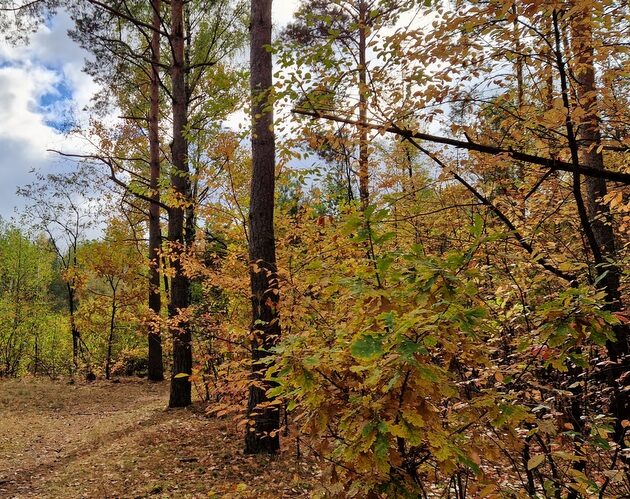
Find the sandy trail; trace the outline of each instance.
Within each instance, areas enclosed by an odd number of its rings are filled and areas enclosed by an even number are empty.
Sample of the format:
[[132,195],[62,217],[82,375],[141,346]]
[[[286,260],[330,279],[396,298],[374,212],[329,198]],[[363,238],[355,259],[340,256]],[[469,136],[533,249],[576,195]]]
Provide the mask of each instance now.
[[168,387],[166,383],[152,384],[142,380],[123,380],[119,383],[101,382],[80,385],[29,379],[0,381],[0,497],[9,498],[206,497],[308,497],[314,471],[307,463],[296,461],[289,448],[278,458],[253,458],[240,453],[241,439],[232,420],[206,418],[199,406],[183,410],[167,410]]

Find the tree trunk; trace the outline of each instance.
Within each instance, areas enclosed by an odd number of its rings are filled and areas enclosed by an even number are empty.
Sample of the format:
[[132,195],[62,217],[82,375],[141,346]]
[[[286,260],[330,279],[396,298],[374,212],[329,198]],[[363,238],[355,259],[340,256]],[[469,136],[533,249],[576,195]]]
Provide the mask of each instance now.
[[[554,54],[552,49],[548,44],[544,44],[543,51],[544,65],[543,74],[545,82],[545,86],[544,89],[546,110],[549,110],[553,108],[554,91],[554,78],[553,74],[554,62]],[[553,40],[553,23],[551,19],[548,18],[545,33],[549,40]],[[555,156],[555,148],[552,148],[550,156]]]
[[160,323],[161,304],[159,262],[159,252],[161,247],[160,202],[159,180],[160,175],[159,114],[159,76],[160,50],[160,16],[161,0],[152,0],[153,15],[152,20],[153,30],[151,44],[151,57],[152,65],[149,124],[150,172],[150,194],[152,201],[149,207],[149,288],[148,305],[154,316],[148,336],[148,380],[153,381],[160,381],[164,380]]
[[517,95],[517,105],[519,112],[522,108],[524,103],[524,88],[523,65],[522,46],[518,16],[519,14],[518,6],[515,0],[512,5],[514,17],[513,26],[514,48],[516,55],[515,69],[516,71]]
[[[580,162],[586,166],[600,170],[604,170],[604,160],[602,152],[598,147],[601,143],[601,135],[597,113],[597,90],[595,82],[595,75],[594,54],[591,23],[585,16],[580,16],[573,27],[573,52],[576,58],[576,66],[573,72],[577,83],[576,88],[576,96],[578,100],[578,104],[585,116],[579,124]],[[607,193],[606,181],[602,178],[586,177],[586,207],[596,240],[602,249],[603,258],[614,258],[616,253],[615,238],[609,206],[601,201]],[[598,274],[602,274],[605,270],[610,270],[604,280],[603,284],[607,294],[608,301],[618,309],[620,304],[619,285],[620,272],[617,267],[610,266],[606,269],[599,269]]]
[[[580,124],[578,137],[581,147],[581,162],[586,166],[601,170],[605,168],[603,154],[599,147],[601,143],[601,134],[597,107],[598,103],[595,73],[595,63],[592,28],[592,12],[583,11],[575,16],[572,25],[572,51],[576,61],[573,73],[576,81],[576,96],[580,107],[584,114]],[[616,419],[615,432],[616,439],[620,444],[625,431],[620,422],[630,413],[630,398],[625,394],[627,387],[621,380],[628,367],[629,342],[628,325],[623,323],[614,328],[617,341],[607,343],[607,349],[610,359],[617,364],[609,370],[609,381],[614,389],[610,409]],[[608,205],[602,201],[607,192],[607,183],[603,178],[586,177],[586,207],[595,238],[600,246],[604,262],[616,262],[616,244],[612,216]],[[614,263],[607,263],[597,268],[596,275],[601,276],[600,285],[606,293],[607,309],[614,312],[623,309],[620,291],[621,269]]]
[[113,346],[114,339],[115,325],[115,319],[117,307],[116,306],[116,294],[114,290],[112,297],[112,304],[110,320],[110,327],[108,339],[108,344],[106,361],[105,372],[105,376],[108,381],[111,377],[111,366]]
[[[366,57],[367,47],[367,39],[368,7],[365,1],[361,0],[359,6],[359,51],[358,55],[359,63],[358,71],[359,79],[359,123],[367,123],[367,96],[368,92],[367,81],[367,61]],[[369,171],[368,130],[365,126],[360,126],[359,134],[359,190],[361,205],[361,209],[365,210],[369,204]]]
[[252,348],[252,383],[250,387],[247,411],[249,423],[246,428],[245,453],[275,453],[279,448],[279,411],[277,405],[258,407],[262,403],[270,402],[265,392],[269,385],[264,379],[265,365],[260,362],[279,338],[280,328],[277,306],[279,294],[276,263],[274,229],[275,159],[275,138],[273,128],[273,104],[270,97],[272,86],[272,57],[267,48],[271,43],[272,22],[271,17],[272,0],[251,0],[250,51],[250,80],[252,104],[251,108],[253,129],[252,142],[252,173],[249,221],[250,225],[250,244],[249,248],[252,310],[251,344]]
[[66,285],[68,297],[69,319],[72,338],[73,352],[73,374],[78,371],[79,361],[78,362],[80,342],[80,334],[76,325],[75,318],[75,302],[73,286],[68,282]]
[[34,363],[33,374],[36,375],[38,374],[39,362],[39,335],[35,334],[34,355]]
[[173,274],[170,291],[169,314],[173,344],[173,366],[171,376],[171,383],[169,407],[185,407],[191,404],[191,384],[188,376],[192,370],[192,357],[191,332],[186,319],[182,319],[180,313],[186,310],[190,303],[190,281],[184,272],[182,259],[185,253],[184,212],[190,201],[190,183],[187,156],[187,141],[185,136],[187,123],[187,103],[184,60],[184,0],[171,0],[171,44],[173,55],[173,61],[171,70],[172,90],[172,106],[173,124],[171,185],[176,198],[175,203],[169,210],[168,234],[173,254],[172,266]]
[[[184,218],[185,216],[184,231],[185,245],[189,246],[193,244],[195,238],[196,224],[195,200],[197,199],[198,176],[193,162],[193,181],[189,181],[188,187],[190,200],[185,209]],[[184,63],[186,68],[190,67],[191,63],[192,40],[189,35],[186,39],[184,51]],[[189,74],[186,70],[184,77],[184,82],[186,99],[187,113],[188,107],[191,101],[192,93],[189,83]],[[185,32],[188,33],[192,32],[190,14],[190,4],[186,3],[184,9]]]

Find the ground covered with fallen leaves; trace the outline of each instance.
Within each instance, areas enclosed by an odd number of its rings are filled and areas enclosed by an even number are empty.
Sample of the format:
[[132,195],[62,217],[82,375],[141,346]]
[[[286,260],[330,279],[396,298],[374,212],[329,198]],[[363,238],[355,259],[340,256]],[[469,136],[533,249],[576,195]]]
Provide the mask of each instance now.
[[316,468],[308,458],[298,457],[291,439],[287,439],[280,455],[275,457],[247,456],[242,453],[242,435],[233,419],[207,416],[200,402],[187,409],[167,409],[168,383],[153,384],[144,380],[124,379],[116,383],[105,381],[71,384],[67,381],[53,381],[32,378],[19,380],[0,380],[0,498],[118,498],[168,497],[179,498],[248,498],[308,497],[317,478]]

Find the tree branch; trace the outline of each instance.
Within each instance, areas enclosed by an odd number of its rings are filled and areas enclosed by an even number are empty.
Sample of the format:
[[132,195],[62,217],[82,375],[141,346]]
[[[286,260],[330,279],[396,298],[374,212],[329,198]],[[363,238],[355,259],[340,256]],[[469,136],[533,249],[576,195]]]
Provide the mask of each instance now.
[[[432,153],[421,146],[411,137],[406,139],[419,150],[429,157],[443,169],[449,172],[484,205],[488,207],[509,229],[523,249],[531,255],[535,254],[534,248],[527,242],[525,238],[507,216],[494,204],[464,179],[456,173],[449,169],[447,165],[438,158]],[[568,274],[560,270],[549,262],[547,258],[543,257],[536,257],[534,261],[553,274],[571,283],[577,279],[574,275]]]
[[504,154],[515,160],[546,167],[552,170],[583,174],[591,177],[604,179],[630,185],[630,173],[617,172],[609,170],[603,170],[563,161],[553,158],[545,158],[513,150],[469,141],[465,141],[427,134],[401,128],[392,123],[388,124],[362,123],[358,121],[326,113],[293,108],[292,113],[363,127],[381,132],[393,133],[406,138],[418,139],[453,146],[457,148],[475,151],[487,154],[498,155]]
[[[110,173],[109,177],[113,182],[140,199],[150,203],[156,203],[155,200],[141,193],[137,192],[131,190],[128,184],[119,179],[115,174],[114,167],[112,163],[112,158],[107,158],[96,155],[89,155],[65,153],[52,149],[46,150],[60,155],[60,156],[73,158],[98,160],[107,165],[110,169]],[[160,202],[156,202],[159,206],[168,212],[170,212],[170,207]]]

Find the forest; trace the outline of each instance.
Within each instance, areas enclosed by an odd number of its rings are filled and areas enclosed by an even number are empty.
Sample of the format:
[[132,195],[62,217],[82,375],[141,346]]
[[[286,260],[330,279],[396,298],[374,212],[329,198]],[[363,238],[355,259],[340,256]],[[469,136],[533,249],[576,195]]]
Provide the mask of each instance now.
[[[86,54],[82,69],[96,89],[85,108],[54,126],[68,140],[47,150],[56,167],[35,168],[16,192],[17,213],[0,218],[0,497],[247,497],[396,498],[630,498],[630,5],[622,0],[0,0],[0,24],[8,51],[18,51],[62,13],[72,21],[68,36]],[[291,20],[278,22],[277,15],[291,11]]]

